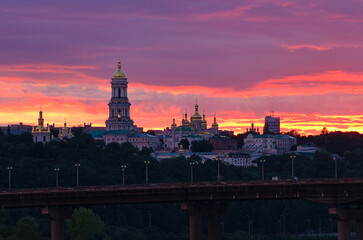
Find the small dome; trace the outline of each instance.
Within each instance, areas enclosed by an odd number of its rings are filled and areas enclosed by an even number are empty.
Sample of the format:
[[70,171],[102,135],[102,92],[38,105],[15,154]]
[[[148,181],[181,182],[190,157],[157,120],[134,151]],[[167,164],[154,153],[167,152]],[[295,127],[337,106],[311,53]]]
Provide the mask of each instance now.
[[202,116],[198,113],[198,104],[196,104],[195,107],[195,112],[191,117],[191,121],[195,120],[200,121],[202,120]]
[[113,75],[113,78],[126,78],[126,76],[125,72],[122,71],[121,67],[121,63],[119,60],[118,64],[118,68]]
[[192,120],[197,120],[201,121],[202,120],[202,116],[197,112],[195,113],[191,116],[191,120],[194,121]]

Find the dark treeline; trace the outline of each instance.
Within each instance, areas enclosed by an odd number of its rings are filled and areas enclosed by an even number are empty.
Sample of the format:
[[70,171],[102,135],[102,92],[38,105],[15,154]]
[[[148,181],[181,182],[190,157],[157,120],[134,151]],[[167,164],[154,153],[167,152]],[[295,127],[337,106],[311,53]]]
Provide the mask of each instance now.
[[[190,182],[190,160],[180,157],[159,162],[151,158],[149,148],[139,151],[130,144],[105,144],[101,141],[96,141],[86,134],[80,134],[67,142],[52,142],[46,145],[32,142],[31,134],[18,136],[0,136],[0,188],[5,191],[8,186],[8,165],[13,165],[12,176],[13,188],[55,187],[55,167],[59,167],[59,186],[76,186],[76,162],[80,162],[80,185],[108,185],[121,184],[122,180],[121,164],[126,164],[126,184],[136,184],[145,183],[145,160],[150,160],[149,171],[150,183],[169,182]],[[335,220],[331,226],[331,220],[327,210],[329,206],[305,201],[246,201],[244,202],[230,202],[228,212],[222,217],[223,239],[248,239],[248,218],[252,223],[251,232],[263,239],[279,239],[284,229],[287,234],[299,234],[318,231],[320,221],[320,229],[324,232],[336,231]],[[180,210],[179,203],[153,204],[98,206],[89,206],[105,225],[95,239],[116,239],[188,239],[188,219],[186,214]],[[363,177],[362,157],[363,153],[362,135],[353,133],[329,133],[311,137],[299,137],[300,143],[311,142],[331,152],[343,156],[338,161],[338,177]],[[40,209],[5,209],[0,213],[0,239],[16,239],[16,233],[22,229],[18,225],[25,224],[34,234],[34,239],[42,239],[38,233],[49,238],[50,222],[40,214]],[[313,159],[298,155],[295,161],[295,175],[299,178],[327,178],[334,177],[334,160],[329,152],[317,151]],[[291,177],[291,161],[289,155],[265,157],[265,179],[277,176],[282,179]],[[261,176],[260,167],[247,169],[223,165],[221,169],[223,181],[238,180],[259,180]],[[194,165],[194,181],[215,181],[217,177],[217,162],[207,160],[203,165],[197,155],[192,158],[201,164]],[[23,220],[24,216],[34,217]]]

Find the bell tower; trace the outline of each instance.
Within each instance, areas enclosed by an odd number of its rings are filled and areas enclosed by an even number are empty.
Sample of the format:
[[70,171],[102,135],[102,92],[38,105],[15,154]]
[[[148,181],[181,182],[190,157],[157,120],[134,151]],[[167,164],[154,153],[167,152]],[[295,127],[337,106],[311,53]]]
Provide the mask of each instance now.
[[127,94],[127,84],[128,84],[126,75],[121,68],[121,62],[119,61],[116,71],[111,79],[111,98],[108,104],[109,108],[109,117],[106,121],[106,131],[115,130],[133,130],[133,122],[130,117],[130,103]]

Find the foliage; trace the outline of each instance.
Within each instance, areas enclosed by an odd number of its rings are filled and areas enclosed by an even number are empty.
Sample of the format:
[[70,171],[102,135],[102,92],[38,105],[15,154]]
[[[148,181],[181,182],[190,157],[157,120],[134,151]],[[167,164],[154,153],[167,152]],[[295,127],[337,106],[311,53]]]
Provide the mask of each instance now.
[[[121,164],[126,164],[126,184],[145,184],[145,160],[150,160],[149,169],[150,183],[169,182],[179,182],[190,183],[190,160],[199,162],[193,168],[195,182],[208,181],[217,181],[217,161],[210,160],[204,161],[194,154],[189,160],[182,156],[175,158],[158,161],[150,158],[150,150],[146,148],[140,151],[128,143],[119,145],[115,143],[106,145],[103,141],[96,141],[86,134],[80,133],[68,142],[52,142],[48,144],[33,143],[31,134],[0,136],[0,176],[0,186],[3,190],[8,187],[6,166],[11,163],[15,166],[12,172],[13,188],[53,187],[55,183],[54,165],[60,166],[59,178],[60,186],[74,186],[76,182],[76,173],[75,162],[80,162],[80,185],[109,185],[122,183]],[[327,210],[328,206],[306,201],[277,201],[259,201],[231,202],[228,211],[223,217],[224,239],[248,239],[247,214],[253,221],[253,232],[261,234],[261,239],[280,239],[278,230],[281,225],[283,215],[286,220],[286,233],[291,234],[301,234],[308,230],[307,219],[311,220],[311,228],[316,229],[317,223],[317,215],[321,216],[322,231],[330,232],[330,217]],[[188,239],[188,217],[180,208],[178,202],[168,204],[152,204],[97,206],[92,207],[93,215],[100,226],[106,226],[98,232],[97,240],[110,239],[160,239],[173,240]],[[313,159],[299,155],[295,158],[295,174],[299,179],[310,178],[334,178],[335,162],[331,153],[338,154],[343,157],[337,159],[338,177],[363,177],[363,135],[356,133],[331,132],[315,136],[300,136],[294,132],[290,132],[298,139],[299,144],[313,143],[321,150],[316,152]],[[40,214],[39,209],[11,209],[0,212],[0,236],[8,240],[19,237],[16,233],[29,229],[29,237],[41,232],[49,238],[50,221]],[[292,163],[290,155],[265,156],[265,180],[277,175],[281,179],[290,179]],[[221,164],[220,168],[223,181],[257,180],[261,178],[261,166],[247,169]],[[35,217],[36,221],[23,221],[17,224],[18,220],[27,215]],[[245,136],[242,134],[234,137],[241,145]]]
[[82,208],[84,207],[74,210],[72,219],[69,223],[69,229],[70,235],[72,240],[93,240],[97,234],[99,234],[104,227],[104,224],[99,217],[95,215],[91,209],[85,208]]
[[45,240],[45,239],[39,231],[38,229],[39,225],[36,222],[34,218],[30,217],[24,217],[17,221],[15,230],[14,234],[7,238],[9,240]]
[[194,152],[211,152],[213,150],[213,146],[210,142],[206,140],[201,140],[203,141],[192,141],[191,151]]
[[189,149],[190,144],[188,139],[181,139],[180,143],[179,141],[179,147],[181,143],[182,147],[183,145],[183,149]]

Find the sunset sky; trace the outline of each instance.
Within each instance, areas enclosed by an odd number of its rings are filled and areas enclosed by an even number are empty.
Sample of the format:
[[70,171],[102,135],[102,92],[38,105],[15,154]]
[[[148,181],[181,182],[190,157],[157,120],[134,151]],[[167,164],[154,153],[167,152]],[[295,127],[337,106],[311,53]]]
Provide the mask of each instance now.
[[201,111],[206,113],[209,128],[215,113],[221,129],[242,132],[253,122],[262,129],[265,115],[272,111],[281,118],[282,131],[295,129],[302,134],[316,134],[325,126],[330,131],[338,130],[363,132],[363,0],[316,0],[312,1],[256,0],[245,1],[235,0],[133,0],[127,1],[113,0],[66,0],[60,1],[38,0],[1,0],[0,9],[0,125],[21,123],[36,124],[39,108],[43,109],[45,121],[60,126],[66,117],[68,124],[74,126],[90,122],[94,125],[103,126],[108,115],[108,103],[110,96],[110,78],[116,69],[119,56],[129,81],[129,98],[131,102],[131,116],[135,123],[145,129],[161,129],[170,125],[174,116],[178,125],[186,109],[189,117],[193,112],[196,98]]

